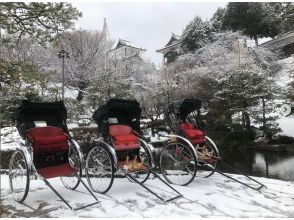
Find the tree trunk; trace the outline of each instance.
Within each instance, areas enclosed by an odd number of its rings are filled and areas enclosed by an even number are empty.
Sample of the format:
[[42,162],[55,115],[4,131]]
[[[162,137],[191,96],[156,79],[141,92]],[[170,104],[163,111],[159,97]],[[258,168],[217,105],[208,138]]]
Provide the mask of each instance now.
[[255,36],[254,35],[255,45],[258,46],[258,38],[259,37]]
[[265,133],[266,129],[265,128],[266,124],[265,109],[266,105],[265,104],[265,100],[263,96],[262,101],[262,117],[263,131],[263,136],[265,136]]
[[84,93],[81,91],[78,92],[77,101],[81,102],[84,96]]
[[77,98],[77,101],[81,102],[84,97],[84,90],[87,88],[89,83],[85,82],[81,82],[78,86],[79,90]]
[[244,112],[245,121],[245,125],[248,131],[249,130],[251,129],[250,125],[251,127],[251,123],[249,115],[247,112]]
[[151,117],[150,116],[151,120],[151,132],[153,138],[155,135],[155,122],[153,118]]

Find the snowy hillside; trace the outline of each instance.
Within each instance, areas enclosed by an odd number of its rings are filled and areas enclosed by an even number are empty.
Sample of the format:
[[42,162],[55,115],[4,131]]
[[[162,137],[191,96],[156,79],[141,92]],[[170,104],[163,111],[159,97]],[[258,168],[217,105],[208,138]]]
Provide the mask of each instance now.
[[[211,177],[206,179],[201,178],[197,178],[189,185],[184,187],[180,186],[174,186],[184,196],[172,202],[165,204],[138,185],[130,182],[126,179],[116,178],[112,188],[106,195],[96,194],[101,202],[101,207],[98,205],[75,212],[69,210],[53,192],[40,180],[35,180],[31,181],[30,191],[27,198],[23,204],[16,203],[11,197],[9,192],[8,175],[1,175],[1,200],[3,206],[9,208],[13,216],[18,217],[64,217],[68,218],[75,217],[158,217],[166,218],[171,217],[235,217],[294,217],[294,183],[263,178],[258,178],[261,182],[265,184],[268,188],[258,192],[242,186],[219,175],[215,174]],[[71,191],[64,188],[59,178],[55,178],[50,180],[56,187],[59,192],[74,206],[79,206],[93,201],[92,199],[82,186],[78,187],[77,191]],[[146,183],[161,195],[167,197],[171,196],[168,189],[162,184],[155,179],[150,179]],[[243,179],[239,175],[238,178]]]

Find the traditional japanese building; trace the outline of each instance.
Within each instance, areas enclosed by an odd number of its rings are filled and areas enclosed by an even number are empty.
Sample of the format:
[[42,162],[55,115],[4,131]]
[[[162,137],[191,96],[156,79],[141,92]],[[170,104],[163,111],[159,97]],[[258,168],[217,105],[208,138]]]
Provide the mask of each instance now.
[[133,44],[132,42],[120,39],[118,39],[109,51],[109,56],[114,59],[129,59],[133,57],[141,57],[141,54],[146,51],[146,49],[139,47]]
[[179,54],[180,44],[180,36],[173,33],[170,39],[166,45],[162,48],[155,51],[163,54],[163,65],[166,65],[174,61],[175,61]]
[[285,56],[288,57],[294,54],[294,31],[291,31],[276,38],[266,42],[260,45],[261,46],[268,48],[273,51],[280,50],[282,50],[283,51]]

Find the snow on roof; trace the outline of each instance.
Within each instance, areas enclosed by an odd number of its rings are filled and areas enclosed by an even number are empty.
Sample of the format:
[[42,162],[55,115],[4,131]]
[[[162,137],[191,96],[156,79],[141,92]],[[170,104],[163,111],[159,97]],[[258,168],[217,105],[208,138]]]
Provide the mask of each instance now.
[[287,45],[294,43],[294,31],[292,31],[287,33],[286,33],[276,38],[261,44],[259,45],[262,46],[276,48],[281,48]]
[[141,50],[145,50],[144,51],[147,49],[140,47],[136,46],[135,44],[129,41],[121,39],[117,39],[119,40],[115,40],[117,41],[115,42],[110,50],[114,50],[124,46],[126,46],[134,48]]
[[181,37],[180,36],[173,33],[172,34],[172,35],[169,41],[168,42],[165,46],[165,47],[179,43]]
[[181,36],[176,34],[172,33],[172,35],[168,42],[164,47],[157,50],[155,51],[157,52],[161,52],[161,51],[166,49],[169,48],[170,48],[179,44],[181,39]]

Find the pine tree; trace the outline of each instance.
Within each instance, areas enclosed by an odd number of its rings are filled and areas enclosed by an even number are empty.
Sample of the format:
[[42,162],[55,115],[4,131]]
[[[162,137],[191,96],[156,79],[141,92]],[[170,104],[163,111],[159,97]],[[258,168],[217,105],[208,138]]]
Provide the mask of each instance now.
[[219,32],[222,30],[223,30],[223,19],[225,12],[225,8],[222,8],[220,6],[214,14],[210,21],[214,30],[214,31]]
[[223,18],[223,22],[224,28],[235,31],[240,30],[246,35],[254,39],[258,46],[258,38],[263,37],[274,37],[279,34],[279,29],[280,21],[279,17],[276,13],[274,8],[268,4],[263,3],[259,2],[231,2],[227,5],[225,14]]
[[34,39],[43,44],[53,39],[67,29],[72,28],[76,19],[81,16],[81,13],[69,3],[55,3],[29,2],[31,3],[23,2],[0,2],[0,25],[1,29],[5,31],[5,33],[9,35],[11,40],[19,40],[23,37],[29,36]]
[[185,53],[192,51],[194,51],[200,48],[212,40],[212,28],[209,22],[207,21],[202,21],[202,19],[198,16],[196,16],[186,27],[183,32],[181,38],[181,50]]

